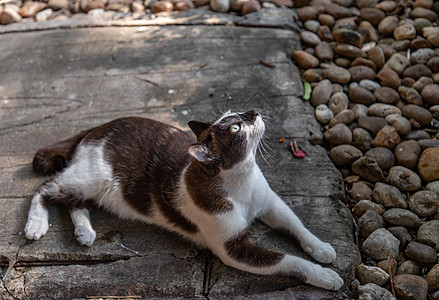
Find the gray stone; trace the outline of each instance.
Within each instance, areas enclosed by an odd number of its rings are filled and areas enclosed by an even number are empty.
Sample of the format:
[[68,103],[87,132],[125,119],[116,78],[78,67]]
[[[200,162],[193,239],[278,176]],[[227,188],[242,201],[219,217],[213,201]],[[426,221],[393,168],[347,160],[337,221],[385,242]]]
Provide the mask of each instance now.
[[416,173],[409,169],[401,166],[395,166],[390,169],[389,173],[389,177],[388,179],[390,183],[394,186],[398,188],[402,191],[407,191],[414,192],[420,189],[421,185],[421,179]]
[[396,115],[401,115],[401,110],[398,108],[396,106],[382,103],[375,103],[371,105],[370,105],[368,110],[368,114],[372,116],[381,117],[385,118],[389,115],[398,114]]
[[344,110],[346,110],[348,107],[349,102],[348,97],[345,93],[341,92],[336,92],[338,93],[333,94],[330,99],[328,105],[329,109],[336,115]]
[[357,160],[352,164],[352,171],[357,175],[366,180],[374,182],[380,181],[384,180],[384,176],[382,171],[374,159],[367,157],[363,156]]
[[397,271],[397,275],[407,274],[416,275],[420,275],[421,273],[421,268],[418,263],[415,262],[411,260],[408,260],[401,263]]
[[369,157],[374,159],[380,168],[384,171],[386,171],[390,169],[395,163],[395,158],[393,152],[387,148],[383,147],[376,147],[369,150],[365,153],[365,156]]
[[438,252],[439,250],[439,220],[431,220],[421,225],[418,231],[418,240],[423,243],[430,245],[436,249]]
[[366,105],[360,104],[355,104],[352,109],[355,114],[356,118],[357,119],[363,116],[364,117],[366,117],[368,113],[368,107]]
[[407,227],[415,227],[419,226],[420,220],[418,216],[409,210],[400,208],[392,208],[388,210],[383,214],[385,221],[393,225],[395,225]]
[[433,191],[439,194],[439,181],[433,181],[431,182],[426,185],[426,189],[429,190]]
[[376,203],[369,200],[361,200],[354,206],[353,211],[352,210],[354,216],[358,218],[362,216],[363,214],[369,210],[373,211],[381,215],[385,212],[385,210],[384,206]]
[[419,191],[414,194],[410,196],[408,202],[410,210],[417,214],[420,217],[426,217],[431,216],[435,214],[439,207],[439,197],[437,193],[433,191]]
[[362,143],[364,142],[369,143],[373,140],[372,137],[368,131],[362,128],[355,128],[353,131],[353,139],[355,142]]
[[377,82],[369,79],[364,79],[359,82],[359,86],[360,86],[372,92],[376,92],[374,91],[381,87],[380,86]]
[[409,133],[411,129],[411,125],[408,119],[404,117],[399,114],[390,114],[385,117],[386,122],[397,130],[398,134],[402,135],[406,135]]
[[428,285],[427,281],[423,277],[414,275],[398,275],[394,277],[394,286],[396,294],[398,299],[407,299],[426,300],[428,293]]
[[349,144],[352,140],[352,133],[348,127],[344,124],[340,123],[331,128],[325,132],[324,136],[326,140],[332,144],[336,145],[345,144]]
[[401,192],[395,187],[383,183],[377,182],[373,191],[373,195],[374,199],[377,203],[381,204],[387,208],[407,208],[407,203],[404,198]]
[[409,61],[406,56],[404,56],[398,53],[394,53],[387,62],[386,65],[391,69],[395,71],[396,73],[401,74],[404,70],[409,64]]
[[373,137],[385,126],[387,125],[387,123],[384,119],[379,117],[365,116],[360,116],[358,120],[358,126],[365,129],[369,131]]
[[[377,213],[371,210],[368,211],[367,211],[359,218],[358,222],[358,226],[359,234],[360,238],[365,239],[373,232],[377,229],[382,228],[384,228],[385,224],[383,217]],[[361,281],[364,285],[364,281],[360,280],[360,283]]]
[[428,148],[439,148],[439,140],[427,139],[421,139],[423,140],[419,140],[418,142],[422,151],[423,151]]
[[431,264],[435,262],[437,257],[435,249],[427,245],[418,242],[412,241],[407,247],[404,253],[405,256],[410,259],[421,264]]
[[317,106],[315,110],[315,116],[318,121],[323,124],[326,124],[330,122],[334,116],[333,112],[330,110],[326,104],[321,104]]
[[414,64],[418,64],[418,63],[422,64],[426,64],[430,58],[434,57],[435,55],[435,51],[432,49],[426,48],[422,48],[415,51],[411,54],[411,63]]
[[403,250],[407,244],[413,240],[412,237],[406,228],[401,226],[396,226],[394,227],[389,227],[388,229],[400,242],[400,250]]
[[317,106],[320,104],[327,104],[331,95],[332,87],[332,83],[328,80],[323,80],[313,89],[310,101],[313,106]]
[[395,154],[396,162],[400,165],[409,169],[415,169],[418,163],[418,160],[421,154],[421,148],[418,142],[414,140],[409,140],[401,142],[395,149]]
[[359,298],[357,299],[362,300],[373,300],[377,299],[386,300],[395,300],[397,299],[393,296],[391,292],[373,283],[368,283],[368,284],[361,286],[358,287]]
[[357,277],[361,284],[373,283],[379,286],[381,286],[387,282],[390,278],[389,273],[388,275],[385,271],[378,267],[369,266],[362,264],[360,264],[357,268]]
[[351,166],[351,164],[359,158],[363,156],[361,151],[353,146],[349,145],[340,145],[335,147],[330,150],[330,156],[332,160],[337,167]]
[[399,253],[399,240],[392,235],[389,231],[384,228],[376,229],[363,243],[362,249],[367,255],[374,259],[378,260],[382,260],[387,259],[388,255],[392,258],[396,258]]

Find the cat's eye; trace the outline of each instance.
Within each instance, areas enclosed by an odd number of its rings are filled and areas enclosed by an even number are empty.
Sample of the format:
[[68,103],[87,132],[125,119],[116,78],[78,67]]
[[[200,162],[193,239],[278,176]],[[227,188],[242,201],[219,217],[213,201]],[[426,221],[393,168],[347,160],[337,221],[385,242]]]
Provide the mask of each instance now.
[[235,124],[230,127],[230,131],[233,133],[235,133],[239,132],[241,128],[240,125],[236,124]]

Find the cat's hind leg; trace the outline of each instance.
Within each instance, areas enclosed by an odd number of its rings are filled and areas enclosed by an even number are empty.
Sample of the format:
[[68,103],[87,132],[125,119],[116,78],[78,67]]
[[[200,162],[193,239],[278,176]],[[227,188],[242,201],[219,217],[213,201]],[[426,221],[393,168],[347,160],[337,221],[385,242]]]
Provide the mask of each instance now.
[[271,206],[258,218],[271,227],[287,233],[295,237],[299,242],[304,251],[306,252],[320,263],[331,263],[335,261],[336,257],[336,253],[332,246],[328,243],[323,242],[308,230],[290,208],[281,200],[278,195],[271,190],[270,195]]

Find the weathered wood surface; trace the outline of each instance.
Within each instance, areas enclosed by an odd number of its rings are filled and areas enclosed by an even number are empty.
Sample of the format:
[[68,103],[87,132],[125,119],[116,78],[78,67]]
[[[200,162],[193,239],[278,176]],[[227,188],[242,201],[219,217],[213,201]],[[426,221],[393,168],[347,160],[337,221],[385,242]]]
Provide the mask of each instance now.
[[[144,298],[226,298],[234,297],[249,298],[318,298],[342,297],[353,277],[355,265],[359,262],[358,250],[353,239],[352,217],[340,200],[343,196],[342,178],[330,161],[325,150],[308,142],[321,140],[321,133],[310,106],[297,98],[302,94],[299,73],[288,57],[298,45],[298,38],[294,32],[285,29],[230,26],[199,26],[112,27],[64,29],[0,34],[0,253],[0,270],[2,275],[7,275],[1,283],[0,298],[47,298],[62,299],[101,295],[138,295]],[[303,285],[285,276],[268,277],[249,274],[224,266],[217,258],[174,235],[141,223],[118,220],[102,211],[92,213],[92,223],[98,234],[96,244],[89,248],[79,246],[74,237],[72,224],[64,207],[50,207],[50,227],[47,235],[38,241],[30,242],[25,239],[23,232],[32,193],[45,178],[32,173],[30,163],[36,150],[82,130],[122,116],[135,115],[158,119],[188,130],[187,121],[194,119],[209,119],[216,113],[229,108],[234,110],[259,109],[268,117],[267,140],[271,146],[269,164],[259,157],[260,165],[271,185],[296,212],[310,229],[318,236],[334,245],[339,257],[333,266],[344,278],[347,283],[342,292],[332,293]],[[257,221],[252,231],[252,238],[259,246],[307,257],[295,243]],[[305,160],[295,160],[286,145],[278,142],[281,137],[297,139],[307,153]],[[261,58],[277,67],[269,68],[260,63]],[[14,267],[6,270],[13,261]]]

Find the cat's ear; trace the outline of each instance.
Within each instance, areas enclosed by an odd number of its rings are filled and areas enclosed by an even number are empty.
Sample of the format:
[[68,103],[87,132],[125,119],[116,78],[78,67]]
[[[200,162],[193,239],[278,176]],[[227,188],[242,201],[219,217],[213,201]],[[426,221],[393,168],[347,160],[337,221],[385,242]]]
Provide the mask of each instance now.
[[193,120],[188,122],[188,125],[198,138],[201,134],[203,132],[211,126],[211,124]]
[[201,143],[195,143],[197,144],[193,144],[188,147],[188,152],[191,156],[192,157],[199,162],[204,165],[211,164],[217,161],[210,149],[203,144]]

